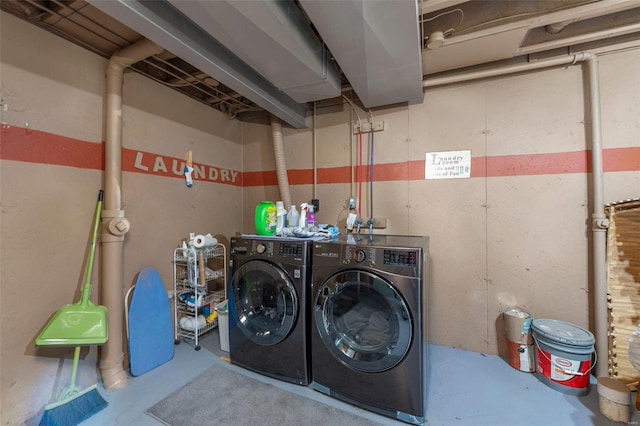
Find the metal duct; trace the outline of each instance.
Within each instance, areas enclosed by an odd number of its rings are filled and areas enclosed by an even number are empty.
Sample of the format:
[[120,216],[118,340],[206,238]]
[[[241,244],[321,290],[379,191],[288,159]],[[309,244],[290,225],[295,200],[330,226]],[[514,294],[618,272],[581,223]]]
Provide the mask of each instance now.
[[244,96],[290,125],[296,128],[306,128],[305,116],[306,112],[305,108],[280,90],[258,72],[249,66],[209,34],[198,26],[165,0],[88,0],[88,2],[152,41],[221,82],[228,87]]
[[171,4],[237,56],[297,102],[301,103],[340,96],[340,77],[337,67],[331,62],[326,48],[311,28],[301,9],[293,1],[271,0],[241,1],[220,0],[214,1],[192,1],[168,0]]
[[377,1],[357,0],[325,1],[321,0],[300,0],[300,2],[327,45],[365,107],[373,107],[404,102],[413,103],[423,103],[420,30],[418,24],[418,4],[416,0]]

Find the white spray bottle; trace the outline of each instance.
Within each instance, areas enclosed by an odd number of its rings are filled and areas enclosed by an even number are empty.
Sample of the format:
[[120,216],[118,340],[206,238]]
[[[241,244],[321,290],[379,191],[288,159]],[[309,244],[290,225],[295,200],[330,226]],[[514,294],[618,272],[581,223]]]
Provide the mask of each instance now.
[[308,208],[308,204],[303,202],[300,206],[300,211],[299,224],[298,226],[303,229],[305,229],[307,225],[306,223]]

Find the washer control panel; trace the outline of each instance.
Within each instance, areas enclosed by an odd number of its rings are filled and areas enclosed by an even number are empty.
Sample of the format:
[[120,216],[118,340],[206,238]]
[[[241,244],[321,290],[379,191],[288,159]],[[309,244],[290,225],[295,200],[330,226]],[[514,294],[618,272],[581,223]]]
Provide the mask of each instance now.
[[361,264],[367,262],[371,264],[376,264],[376,254],[377,250],[374,248],[366,248],[346,245],[345,248],[345,255],[343,261],[344,264],[348,264],[352,263]]
[[260,255],[264,255],[268,256],[273,254],[273,242],[268,241],[264,241],[254,240],[252,246],[252,252]]

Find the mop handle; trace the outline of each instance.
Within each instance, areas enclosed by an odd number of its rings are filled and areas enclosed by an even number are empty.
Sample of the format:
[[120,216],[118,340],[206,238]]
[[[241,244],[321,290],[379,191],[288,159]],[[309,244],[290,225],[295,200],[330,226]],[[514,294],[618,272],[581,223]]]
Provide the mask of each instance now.
[[102,205],[103,195],[103,190],[100,190],[98,196],[93,219],[89,253],[85,267],[83,284],[81,298],[81,306],[87,306],[89,302],[90,290],[90,284],[93,264],[98,230]]

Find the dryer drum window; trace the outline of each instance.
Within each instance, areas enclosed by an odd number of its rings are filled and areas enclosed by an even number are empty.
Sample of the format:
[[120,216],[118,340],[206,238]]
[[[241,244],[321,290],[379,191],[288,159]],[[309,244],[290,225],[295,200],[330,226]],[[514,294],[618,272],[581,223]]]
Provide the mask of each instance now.
[[232,284],[238,325],[243,334],[253,342],[262,345],[274,345],[284,340],[295,326],[299,307],[298,297],[291,281],[283,270],[277,266],[265,261],[252,260],[248,262],[239,268],[232,278]]
[[325,281],[318,292],[314,310],[318,331],[324,343],[334,355],[344,364],[359,371],[380,372],[392,368],[402,361],[411,344],[413,327],[411,315],[404,299],[389,281],[370,272],[358,270],[350,270],[337,273]]

